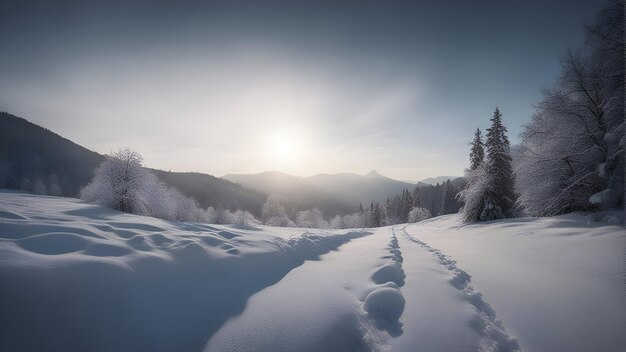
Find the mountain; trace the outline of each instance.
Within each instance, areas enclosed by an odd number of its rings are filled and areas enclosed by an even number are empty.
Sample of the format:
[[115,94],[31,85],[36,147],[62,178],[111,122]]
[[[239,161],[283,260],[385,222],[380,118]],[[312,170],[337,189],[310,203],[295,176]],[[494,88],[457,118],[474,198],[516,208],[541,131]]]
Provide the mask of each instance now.
[[456,176],[438,176],[436,177],[432,177],[421,180],[417,183],[422,183],[430,185],[436,185],[437,183],[441,184],[445,183],[448,179],[452,181],[460,177]]
[[352,173],[320,174],[309,177],[299,177],[275,171],[270,171],[256,174],[231,174],[223,176],[227,180],[238,183],[245,187],[253,189],[269,194],[274,194],[286,199],[292,200],[299,204],[318,204],[323,202],[328,206],[335,204],[334,209],[343,209],[342,205],[347,206],[347,210],[352,211],[361,203],[365,206],[372,202],[381,202],[400,193],[405,189],[413,189],[416,185],[406,182],[398,181],[381,175],[375,171],[362,175]]
[[[40,179],[48,188],[53,180],[60,186],[62,196],[76,197],[82,187],[90,181],[97,166],[105,160],[105,156],[89,150],[47,129],[43,128],[24,119],[5,112],[0,112],[0,188],[21,189],[27,179],[29,183]],[[174,187],[186,195],[195,198],[201,207],[220,206],[230,209],[246,209],[258,216],[267,195],[245,188],[237,184],[210,175],[199,173],[187,173],[152,170],[164,182]]]
[[4,188],[19,189],[24,182],[33,182],[37,179],[41,179],[45,184],[51,178],[57,178],[57,183],[61,189],[61,195],[73,197],[77,196],[80,188],[89,182],[93,176],[93,171],[104,160],[104,156],[84,148],[48,130],[23,119],[4,112],[0,112],[0,187]]
[[240,184],[244,187],[256,190],[269,195],[275,195],[281,198],[283,204],[287,209],[288,215],[293,216],[297,210],[306,209],[316,207],[320,209],[328,216],[351,213],[357,209],[358,203],[350,202],[312,183],[306,178],[299,177],[276,171],[267,171],[256,174],[229,174],[222,177],[223,179]]
[[352,173],[326,174],[320,174],[306,178],[306,180],[327,192],[348,202],[355,204],[361,203],[365,206],[372,202],[383,202],[388,198],[399,194],[405,189],[412,190],[416,186],[413,184],[385,177],[374,170],[364,175]]

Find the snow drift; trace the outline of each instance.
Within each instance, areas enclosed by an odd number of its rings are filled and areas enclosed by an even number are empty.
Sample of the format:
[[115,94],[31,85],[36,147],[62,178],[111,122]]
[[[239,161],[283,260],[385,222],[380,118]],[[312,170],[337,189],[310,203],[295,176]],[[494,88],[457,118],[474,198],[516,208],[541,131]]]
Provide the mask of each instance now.
[[[0,350],[21,351],[45,350],[58,351],[201,351],[209,337],[230,317],[241,312],[249,296],[281,279],[288,272],[308,259],[313,259],[366,232],[310,233],[284,240],[265,228],[216,226],[192,223],[175,223],[147,217],[131,215],[65,198],[35,196],[15,192],[1,191],[0,199]],[[291,235],[300,235],[304,230],[291,228]]]

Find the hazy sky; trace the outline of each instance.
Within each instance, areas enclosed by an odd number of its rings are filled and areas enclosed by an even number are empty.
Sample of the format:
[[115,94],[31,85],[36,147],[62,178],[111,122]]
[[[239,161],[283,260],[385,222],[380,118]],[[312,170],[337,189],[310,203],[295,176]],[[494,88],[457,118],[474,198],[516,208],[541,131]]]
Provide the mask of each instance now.
[[559,72],[559,59],[567,48],[576,48],[584,41],[583,24],[591,21],[603,1],[540,0],[330,1],[110,1],[0,1],[0,108],[50,129],[90,149],[103,153],[128,145],[142,153],[148,166],[179,171],[199,171],[217,175],[258,172],[273,169],[304,176],[345,171],[364,173],[372,169],[395,178],[413,181],[435,175],[460,175],[467,164],[468,143],[476,126],[486,129],[495,106],[499,106],[513,143],[540,97],[540,89],[551,86]]

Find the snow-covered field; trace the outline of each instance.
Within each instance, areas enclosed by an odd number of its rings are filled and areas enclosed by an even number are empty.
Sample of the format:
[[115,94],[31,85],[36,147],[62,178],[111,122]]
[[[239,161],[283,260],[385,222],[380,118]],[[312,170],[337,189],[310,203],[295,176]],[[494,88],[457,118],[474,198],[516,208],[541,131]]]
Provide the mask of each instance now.
[[462,224],[457,216],[444,216],[417,224],[360,230],[321,230],[263,227],[257,228],[170,222],[121,213],[72,199],[38,196],[0,190],[0,351],[373,351],[624,351],[626,344],[625,228],[590,222],[582,214],[540,219],[526,218],[471,225]]

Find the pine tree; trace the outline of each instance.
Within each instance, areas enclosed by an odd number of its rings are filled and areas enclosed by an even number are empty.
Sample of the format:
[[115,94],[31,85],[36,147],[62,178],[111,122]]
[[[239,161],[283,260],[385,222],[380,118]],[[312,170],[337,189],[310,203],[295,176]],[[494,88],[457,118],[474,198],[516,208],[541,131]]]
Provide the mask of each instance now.
[[395,203],[391,198],[387,198],[385,205],[385,207],[387,214],[388,214],[390,223],[394,224],[396,223],[395,214]]
[[511,163],[510,144],[506,134],[507,130],[502,121],[502,115],[497,107],[491,120],[491,127],[486,130],[488,131],[485,145],[487,150],[487,159],[486,170],[489,177],[484,201],[484,208],[480,216],[480,220],[488,220],[502,218],[510,215],[515,202],[514,183],[514,178]]
[[474,134],[474,138],[470,145],[472,146],[470,154],[470,170],[476,170],[481,163],[483,162],[485,154],[484,153],[483,143],[480,129],[478,127]]
[[419,187],[416,186],[413,191],[412,194],[412,208],[415,207],[422,207],[420,194]]
[[406,189],[404,189],[402,194],[401,205],[401,223],[404,223],[408,222],[408,217],[410,210],[411,210],[413,201],[410,192]]
[[383,216],[382,209],[379,203],[377,203],[373,205],[372,220],[372,227],[378,227],[382,226],[383,222]]
[[456,209],[455,208],[455,196],[454,187],[449,179],[444,183],[444,191],[442,203],[441,215],[450,214],[454,213]]

